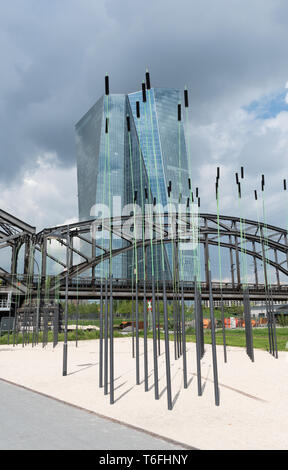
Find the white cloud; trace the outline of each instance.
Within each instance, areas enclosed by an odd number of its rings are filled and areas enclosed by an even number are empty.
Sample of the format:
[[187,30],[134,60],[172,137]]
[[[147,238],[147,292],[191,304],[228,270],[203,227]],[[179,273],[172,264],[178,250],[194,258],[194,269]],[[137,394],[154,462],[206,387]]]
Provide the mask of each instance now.
[[194,123],[190,128],[190,143],[191,151],[190,166],[195,186],[200,187],[201,205],[201,211],[216,212],[215,184],[216,168],[220,165],[220,212],[232,215],[240,215],[240,210],[238,202],[238,194],[235,179],[236,171],[240,176],[240,167],[244,165],[245,177],[241,183],[242,191],[241,210],[245,211],[246,216],[256,219],[256,207],[254,201],[254,189],[258,190],[259,198],[261,194],[261,175],[265,174],[266,183],[265,188],[265,202],[269,221],[280,226],[285,226],[288,213],[286,196],[283,195],[283,178],[288,179],[288,112],[282,111],[273,118],[267,119],[255,119],[252,113],[239,109],[208,125],[198,125]]
[[71,223],[77,220],[77,201],[76,170],[75,166],[69,168],[61,166],[56,154],[44,153],[38,156],[35,168],[26,170],[11,184],[6,184],[2,182],[0,185],[0,207],[4,210],[11,213],[21,219],[32,225],[36,226],[37,232],[43,228],[58,224]]

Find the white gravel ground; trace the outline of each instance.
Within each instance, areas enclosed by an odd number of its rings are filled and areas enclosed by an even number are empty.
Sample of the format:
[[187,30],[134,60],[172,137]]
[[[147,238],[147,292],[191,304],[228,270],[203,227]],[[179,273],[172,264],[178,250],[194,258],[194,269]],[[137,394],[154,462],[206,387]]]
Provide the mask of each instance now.
[[173,344],[170,345],[172,387],[174,406],[172,411],[167,410],[164,346],[161,342],[162,353],[159,359],[159,382],[160,400],[154,401],[152,341],[149,341],[149,391],[145,393],[143,379],[143,343],[140,339],[140,349],[141,385],[135,386],[135,360],[131,356],[131,338],[117,338],[114,343],[115,355],[115,404],[110,406],[109,399],[98,386],[98,348],[99,344],[97,340],[79,342],[77,349],[72,341],[68,347],[68,375],[62,378],[62,360],[63,346],[61,342],[53,351],[52,344],[43,349],[41,344],[35,348],[18,346],[0,346],[0,378],[4,379],[100,414],[169,438],[196,448],[205,449],[288,449],[288,352],[280,352],[278,361],[264,351],[255,350],[255,363],[251,363],[243,348],[228,348],[228,363],[224,364],[222,346],[217,347],[220,394],[220,407],[215,407],[211,347],[206,344],[206,353],[202,361],[203,397],[197,397],[196,358],[195,343],[189,343],[187,352],[189,389],[183,390],[182,359],[175,361],[173,357]]

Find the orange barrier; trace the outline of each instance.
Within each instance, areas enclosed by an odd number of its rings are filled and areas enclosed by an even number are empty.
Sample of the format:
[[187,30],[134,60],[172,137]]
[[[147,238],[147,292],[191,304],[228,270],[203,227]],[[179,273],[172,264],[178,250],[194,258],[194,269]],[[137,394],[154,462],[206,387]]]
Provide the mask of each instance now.
[[[228,318],[226,318],[224,319],[224,323],[226,328],[245,328],[245,322],[244,320],[240,318],[240,319],[232,317]],[[252,319],[251,318],[251,323],[252,327],[258,326],[257,325],[256,320]],[[260,322],[261,324],[261,319]],[[264,323],[266,323],[265,321]]]
[[203,322],[203,327],[204,329],[208,329],[211,328],[211,323],[210,319],[205,319],[204,317]]

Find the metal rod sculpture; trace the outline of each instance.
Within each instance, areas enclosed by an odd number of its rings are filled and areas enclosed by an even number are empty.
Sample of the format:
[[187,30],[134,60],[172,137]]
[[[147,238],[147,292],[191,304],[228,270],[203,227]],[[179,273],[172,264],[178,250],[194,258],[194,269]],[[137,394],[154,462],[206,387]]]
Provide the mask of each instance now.
[[[146,134],[147,172],[144,176],[142,169],[144,157],[138,140],[138,153],[136,163],[132,156],[130,114],[126,119],[132,187],[133,209],[133,233],[128,241],[131,245],[122,249],[131,252],[131,279],[128,284],[132,289],[128,294],[132,300],[132,355],[135,360],[136,384],[141,384],[141,347],[140,336],[141,300],[143,307],[143,357],[144,391],[149,391],[148,333],[149,328],[147,302],[147,297],[151,295],[152,303],[152,348],[153,360],[150,365],[153,369],[155,400],[160,399],[158,362],[161,351],[161,327],[164,338],[165,371],[168,409],[173,409],[170,351],[170,344],[174,349],[174,357],[177,361],[182,355],[183,387],[188,388],[188,371],[192,369],[188,359],[186,325],[186,297],[194,300],[194,328],[196,339],[197,395],[202,396],[201,361],[205,352],[203,321],[203,295],[209,300],[215,406],[220,404],[216,342],[215,300],[210,265],[209,245],[218,247],[219,289],[217,295],[220,300],[224,362],[228,362],[227,357],[221,248],[225,247],[229,249],[233,290],[243,297],[246,349],[248,357],[254,362],[254,351],[250,301],[251,295],[247,278],[247,255],[253,256],[256,285],[258,287],[257,261],[262,260],[263,268],[269,351],[276,359],[278,355],[274,295],[267,267],[272,265],[276,268],[277,286],[280,287],[279,272],[287,273],[277,258],[277,251],[285,252],[288,264],[287,230],[280,233],[285,239],[285,246],[269,237],[264,198],[265,178],[262,174],[261,185],[264,223],[260,223],[257,210],[257,223],[246,220],[242,213],[242,188],[241,183],[244,178],[244,166],[235,174],[240,217],[231,219],[231,228],[227,231],[227,221],[220,214],[219,185],[221,168],[217,166],[216,187],[217,216],[202,215],[203,227],[197,227],[197,243],[191,264],[191,278],[189,282],[184,281],[184,257],[180,244],[193,239],[190,216],[190,206],[195,203],[200,209],[200,197],[199,186],[193,191],[190,177],[188,181],[188,198],[182,183],[181,172],[182,157],[181,136],[182,107],[179,102],[175,111],[178,121],[178,180],[177,195],[174,187],[173,200],[186,201],[186,218],[178,211],[172,214],[172,182],[167,185],[167,198],[170,214],[160,214],[156,205],[164,202],[159,185],[159,166],[156,157],[150,75],[147,69],[142,87],[142,101],[136,101],[136,124],[138,135]],[[39,329],[42,334],[42,348],[48,344],[50,322],[53,327],[53,348],[58,344],[59,319],[59,309],[54,309],[51,317],[53,298],[56,305],[64,288],[65,304],[63,357],[63,377],[68,373],[68,306],[70,283],[76,275],[77,305],[76,330],[76,347],[78,342],[79,298],[81,275],[86,269],[92,269],[91,287],[100,300],[99,315],[99,387],[104,389],[104,395],[110,395],[110,403],[114,404],[114,323],[113,300],[116,296],[113,275],[113,257],[122,251],[113,248],[112,237],[117,218],[112,218],[111,163],[110,147],[109,76],[105,75],[105,159],[103,173],[103,204],[108,195],[109,215],[108,220],[103,217],[100,226],[102,232],[109,230],[109,249],[102,240],[101,254],[96,253],[96,242],[92,239],[92,258],[74,265],[72,255],[78,252],[72,242],[78,235],[78,227],[73,225],[51,230],[51,238],[55,237],[66,246],[66,256],[65,271],[57,277],[48,276],[46,260],[49,255],[47,248],[48,232],[43,232],[39,249],[42,254],[42,263],[37,282],[34,281],[35,239],[25,240],[25,263],[23,279],[18,279],[16,270],[11,277],[11,282],[27,287],[23,295],[16,288],[15,303],[15,319],[13,331],[13,346],[18,343],[18,332],[23,335],[19,340],[23,347],[31,343],[33,348],[39,342]],[[164,248],[166,242],[170,244],[172,255],[170,260],[172,265],[171,280]],[[205,283],[201,283],[201,270],[200,241],[204,246],[204,257]],[[187,125],[188,121],[188,91],[185,86],[184,101]],[[135,186],[133,176],[139,169],[140,187]],[[169,311],[171,307],[173,318],[173,331],[169,331]],[[99,264],[101,273],[100,280],[97,285],[95,270]],[[139,203],[143,211],[142,215],[138,217],[136,207]],[[234,276],[233,250],[236,262],[237,280]],[[268,252],[274,249],[275,261],[269,259]],[[211,229],[209,222],[212,217],[218,228]],[[148,146],[147,139],[149,129],[152,146]],[[256,229],[251,237],[248,225]],[[255,246],[256,241],[261,248],[261,253],[257,252]],[[143,114],[144,132],[140,118],[140,110]],[[229,236],[229,242],[223,242],[223,236]],[[284,190],[288,189],[285,180],[283,180]],[[254,195],[257,204],[258,197],[256,189]],[[163,325],[160,324],[163,310]],[[252,243],[253,251],[247,246]],[[8,331],[8,345],[11,338]]]

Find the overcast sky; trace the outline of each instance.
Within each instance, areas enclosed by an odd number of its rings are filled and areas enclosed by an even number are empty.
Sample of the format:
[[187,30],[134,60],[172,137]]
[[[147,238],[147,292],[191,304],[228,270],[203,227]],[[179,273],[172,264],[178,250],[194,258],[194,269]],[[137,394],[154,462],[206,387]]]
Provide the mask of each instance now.
[[260,187],[261,174],[265,172],[267,218],[278,225],[287,226],[288,209],[282,188],[282,180],[288,177],[288,101],[287,97],[288,67],[287,53],[288,35],[288,0],[149,0],[145,2],[136,0],[2,0],[0,4],[0,37],[1,59],[0,88],[0,150],[1,165],[0,180],[0,207],[40,228],[77,219],[76,159],[74,125],[103,92],[105,72],[109,74],[111,92],[133,92],[140,88],[147,66],[150,70],[152,86],[189,88],[190,112],[189,139],[191,176],[195,185],[200,187],[202,211],[215,212],[214,184],[217,166],[221,166],[220,211],[234,215],[238,209],[234,174],[244,164],[243,206],[248,217],[257,218],[252,190]]

